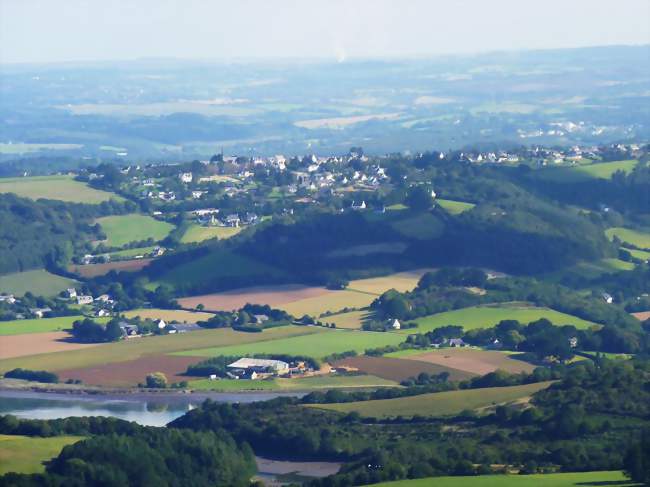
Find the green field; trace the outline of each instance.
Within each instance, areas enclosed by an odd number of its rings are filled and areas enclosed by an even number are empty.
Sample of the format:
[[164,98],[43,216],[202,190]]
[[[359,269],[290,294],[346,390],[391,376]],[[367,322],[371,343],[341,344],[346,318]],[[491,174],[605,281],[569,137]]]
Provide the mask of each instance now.
[[267,265],[255,261],[246,257],[226,251],[213,251],[206,255],[193,260],[185,264],[179,265],[162,275],[155,283],[151,283],[149,287],[155,287],[160,283],[175,285],[189,282],[196,284],[223,278],[245,276],[283,276],[282,272]]
[[489,475],[465,477],[461,476],[451,477],[437,477],[389,482],[374,484],[378,487],[502,487],[574,487],[605,486],[630,487],[640,485],[630,481],[619,471],[602,471],[600,472],[579,472],[548,474],[518,475]]
[[83,203],[99,203],[113,199],[117,199],[121,201],[124,199],[115,194],[94,189],[84,183],[76,181],[70,176],[65,175],[63,176],[46,176],[15,178],[4,178],[0,179],[0,193],[14,193],[20,196],[33,199],[37,199],[41,198]]
[[44,472],[44,467],[43,462],[52,458],[58,455],[64,446],[71,444],[83,439],[83,437],[71,436],[57,436],[48,438],[7,435],[0,435],[0,475],[10,472],[22,473],[27,474]]
[[16,273],[0,275],[0,292],[13,294],[17,296],[22,296],[28,291],[38,296],[54,296],[66,289],[77,285],[78,281],[53,274],[41,269]]
[[475,204],[464,202],[452,200],[440,199],[436,199],[435,202],[450,214],[455,215],[462,213],[471,209],[475,207]]
[[409,417],[417,415],[426,416],[446,416],[458,414],[464,410],[475,410],[480,409],[527,398],[536,392],[549,386],[551,381],[517,386],[459,390],[411,396],[402,398],[315,405],[311,407],[336,411],[344,413],[355,412],[367,417],[383,418],[399,416]]
[[320,331],[313,334],[269,341],[222,347],[200,348],[177,353],[177,355],[202,356],[208,357],[221,355],[232,356],[270,353],[305,355],[317,358],[321,358],[330,354],[352,350],[362,352],[366,349],[390,345],[397,345],[403,341],[404,337],[395,333],[367,332],[348,330],[335,330],[324,328],[316,329]]
[[[0,336],[7,335],[39,333],[61,331],[71,328],[73,322],[83,318],[83,316],[66,316],[61,317],[37,319],[33,319],[6,321],[0,321]],[[94,320],[101,323],[106,323],[110,318],[95,318]]]
[[44,370],[53,371],[86,367],[116,362],[122,362],[137,359],[148,354],[164,354],[196,349],[203,347],[229,346],[258,341],[280,339],[297,335],[315,333],[318,329],[310,327],[286,326],[266,330],[261,333],[252,333],[238,332],[229,328],[200,330],[181,334],[155,336],[109,343],[87,348],[68,351],[64,353],[60,352],[47,353],[0,360],[0,373],[19,367],[35,370]]
[[290,379],[254,380],[234,380],[230,379],[212,380],[206,379],[191,381],[188,386],[190,389],[197,390],[232,391],[273,390],[290,390],[303,391],[336,388],[361,388],[394,387],[399,386],[396,382],[369,375],[346,376],[334,375],[320,375],[310,377]]
[[606,230],[606,235],[611,241],[615,235],[617,237],[622,241],[633,245],[641,249],[646,249],[650,250],[650,232],[646,232],[629,229],[621,227],[614,227]]
[[569,324],[581,329],[587,329],[597,324],[570,315],[546,308],[519,306],[515,304],[505,304],[498,306],[480,306],[470,307],[428,316],[414,320],[418,324],[418,328],[414,330],[405,329],[398,332],[404,334],[423,333],[445,325],[458,325],[463,326],[465,330],[492,327],[502,320],[516,320],[525,324],[541,318],[546,318],[557,325]]
[[540,178],[551,181],[560,182],[579,182],[595,178],[608,179],[617,171],[631,172],[638,163],[638,160],[625,160],[603,163],[597,163],[587,164],[570,167],[552,167],[541,169],[538,174]]
[[103,217],[95,221],[100,225],[107,237],[106,242],[107,245],[120,247],[131,242],[145,240],[152,238],[155,242],[164,239],[174,227],[172,224],[157,220],[149,216],[136,214],[130,214],[128,215],[122,215]]
[[181,239],[181,243],[195,243],[214,238],[223,239],[227,239],[239,233],[244,228],[240,227],[218,227],[214,226],[210,227],[203,226],[196,224],[191,224]]
[[148,246],[146,247],[142,247],[122,250],[114,252],[109,254],[112,259],[117,258],[131,258],[139,255],[146,256],[150,254],[153,250],[155,246]]
[[643,260],[643,261],[650,260],[650,253],[649,251],[645,251],[633,249],[624,249],[627,250],[634,258],[638,259]]

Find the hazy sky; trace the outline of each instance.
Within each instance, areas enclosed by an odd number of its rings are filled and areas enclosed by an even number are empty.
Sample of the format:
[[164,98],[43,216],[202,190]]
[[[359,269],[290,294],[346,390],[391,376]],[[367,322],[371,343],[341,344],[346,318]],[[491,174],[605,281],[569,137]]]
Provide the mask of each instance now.
[[212,0],[0,0],[0,62],[46,62],[164,57],[220,59],[243,58],[312,57],[335,59],[366,57],[392,57],[472,52],[622,44],[650,44],[650,0]]

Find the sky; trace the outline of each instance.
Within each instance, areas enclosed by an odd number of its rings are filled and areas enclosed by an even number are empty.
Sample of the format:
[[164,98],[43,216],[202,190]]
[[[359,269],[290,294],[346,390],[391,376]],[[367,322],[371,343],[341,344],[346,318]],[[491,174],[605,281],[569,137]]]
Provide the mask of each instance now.
[[142,58],[227,59],[317,58],[342,61],[358,58],[391,58],[499,51],[650,43],[650,0],[187,0],[0,0],[0,63],[26,63],[125,60]]

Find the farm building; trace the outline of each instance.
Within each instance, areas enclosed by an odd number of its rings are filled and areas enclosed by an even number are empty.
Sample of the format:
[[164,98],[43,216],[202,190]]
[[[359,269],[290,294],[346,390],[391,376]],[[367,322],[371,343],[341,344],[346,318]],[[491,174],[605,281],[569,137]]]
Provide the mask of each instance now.
[[227,366],[231,374],[238,378],[248,378],[253,379],[263,374],[266,375],[278,375],[289,371],[289,364],[283,361],[267,359],[241,358]]

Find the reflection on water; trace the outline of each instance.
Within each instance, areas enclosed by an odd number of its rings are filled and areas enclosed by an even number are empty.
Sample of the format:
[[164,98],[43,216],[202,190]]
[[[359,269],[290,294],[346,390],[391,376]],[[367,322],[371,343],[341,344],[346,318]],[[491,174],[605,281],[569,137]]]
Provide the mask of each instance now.
[[269,399],[279,396],[275,393],[223,394],[171,395],[139,394],[128,396],[83,396],[67,394],[41,393],[24,391],[0,391],[0,414],[11,414],[21,418],[38,419],[52,419],[85,416],[109,416],[149,426],[163,426],[199,405],[208,397],[219,402],[250,402]]

